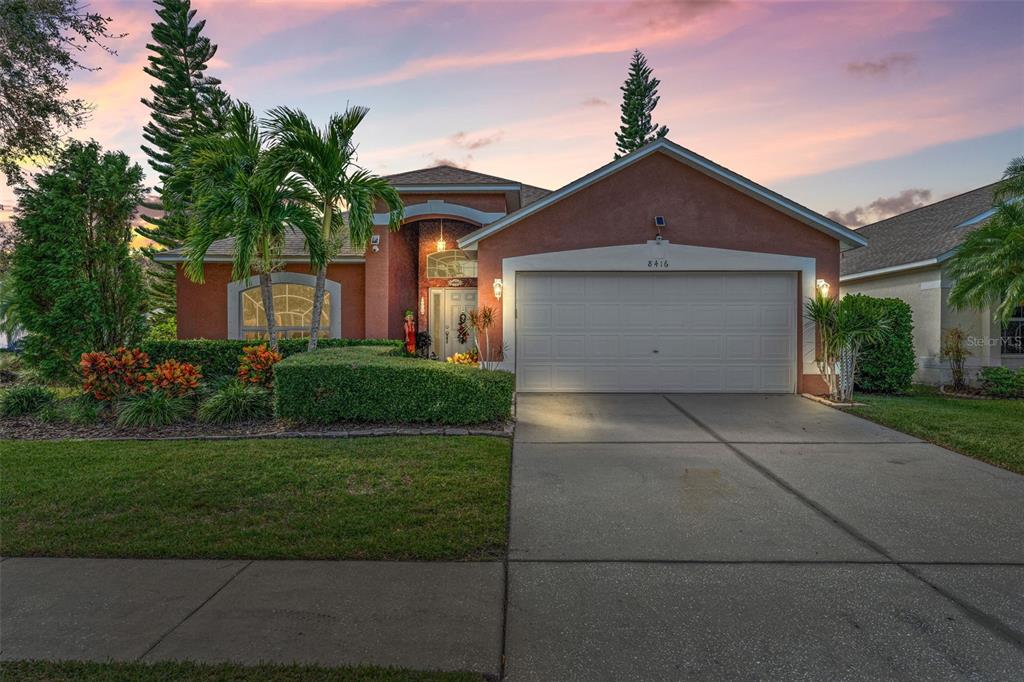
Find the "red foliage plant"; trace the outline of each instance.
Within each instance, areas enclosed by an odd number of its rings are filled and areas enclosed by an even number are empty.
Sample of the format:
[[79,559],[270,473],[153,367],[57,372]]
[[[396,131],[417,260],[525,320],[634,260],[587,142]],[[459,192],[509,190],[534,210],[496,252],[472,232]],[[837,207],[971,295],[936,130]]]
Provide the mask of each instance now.
[[202,375],[199,368],[193,364],[180,362],[174,359],[169,359],[156,365],[146,378],[153,389],[162,391],[172,396],[183,397],[190,394],[197,388]]
[[110,353],[102,351],[83,353],[80,359],[80,367],[83,378],[83,390],[99,400],[109,400],[145,390],[150,362],[148,354],[139,350],[121,347]]
[[265,343],[257,346],[244,347],[237,376],[244,382],[252,383],[270,387],[273,379],[273,365],[280,361],[283,356],[277,351],[268,349]]

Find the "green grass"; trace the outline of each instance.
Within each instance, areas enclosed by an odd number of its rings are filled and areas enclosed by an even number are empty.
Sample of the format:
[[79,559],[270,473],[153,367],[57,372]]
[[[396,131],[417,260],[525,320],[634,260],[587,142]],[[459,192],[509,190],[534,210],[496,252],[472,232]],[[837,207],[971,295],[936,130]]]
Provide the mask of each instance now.
[[944,397],[934,389],[927,387],[915,387],[910,394],[903,396],[857,394],[855,399],[866,405],[847,409],[852,413],[964,454],[1019,473],[1024,473],[1024,400],[976,400]]
[[506,546],[506,513],[510,444],[499,437],[368,437],[348,440],[308,439],[206,441],[0,441],[0,556],[366,559],[474,559],[501,556]]
[[480,682],[483,678],[479,675],[470,673],[416,672],[392,668],[364,667],[325,668],[316,666],[288,665],[274,665],[244,666],[233,664],[199,664],[187,662],[124,663],[15,661],[0,663],[0,678],[28,682],[193,682],[306,682]]

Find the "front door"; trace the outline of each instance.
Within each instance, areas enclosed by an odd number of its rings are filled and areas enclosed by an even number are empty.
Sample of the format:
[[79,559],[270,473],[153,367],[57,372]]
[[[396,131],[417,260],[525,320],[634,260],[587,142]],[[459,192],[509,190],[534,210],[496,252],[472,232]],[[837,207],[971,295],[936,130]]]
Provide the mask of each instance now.
[[[439,359],[444,360],[456,353],[464,353],[473,347],[474,336],[468,320],[468,312],[477,308],[477,290],[473,288],[435,288],[430,290],[431,301],[430,324],[432,351]],[[464,332],[460,334],[460,325]]]

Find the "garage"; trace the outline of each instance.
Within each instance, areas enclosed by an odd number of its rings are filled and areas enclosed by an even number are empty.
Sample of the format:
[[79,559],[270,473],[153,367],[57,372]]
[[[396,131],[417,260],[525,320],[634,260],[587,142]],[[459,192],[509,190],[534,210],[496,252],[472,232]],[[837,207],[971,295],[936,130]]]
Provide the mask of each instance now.
[[516,279],[515,344],[518,390],[529,392],[651,392],[792,393],[797,388],[797,272],[519,272]]

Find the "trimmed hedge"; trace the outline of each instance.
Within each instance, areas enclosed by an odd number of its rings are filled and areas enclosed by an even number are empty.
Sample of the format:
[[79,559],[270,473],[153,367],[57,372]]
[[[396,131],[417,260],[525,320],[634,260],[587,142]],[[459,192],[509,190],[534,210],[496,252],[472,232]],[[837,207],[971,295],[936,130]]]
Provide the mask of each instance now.
[[[243,347],[259,345],[262,341],[254,340],[234,340],[187,339],[169,341],[145,340],[137,346],[149,355],[152,365],[170,359],[201,366],[202,375],[208,380],[221,377],[236,376]],[[361,339],[321,339],[317,342],[320,348],[340,348],[354,346],[387,346],[391,348],[401,348],[403,343],[397,340]],[[285,357],[306,351],[308,339],[281,339],[279,343],[279,352]]]
[[279,417],[293,421],[327,423],[340,421],[464,425],[510,418],[515,382],[512,373],[474,368],[396,355],[391,348],[346,348],[321,350],[293,355],[274,366],[275,409]]
[[889,318],[891,327],[889,336],[879,342],[865,345],[858,360],[855,384],[858,390],[869,392],[902,393],[909,389],[917,367],[913,339],[913,323],[911,306],[901,299],[895,298],[877,298],[861,294],[850,294],[864,299]]
[[1008,398],[1024,398],[1024,368],[1013,370],[1009,368],[1000,366],[982,367],[979,373],[980,384],[983,392],[990,396]]

